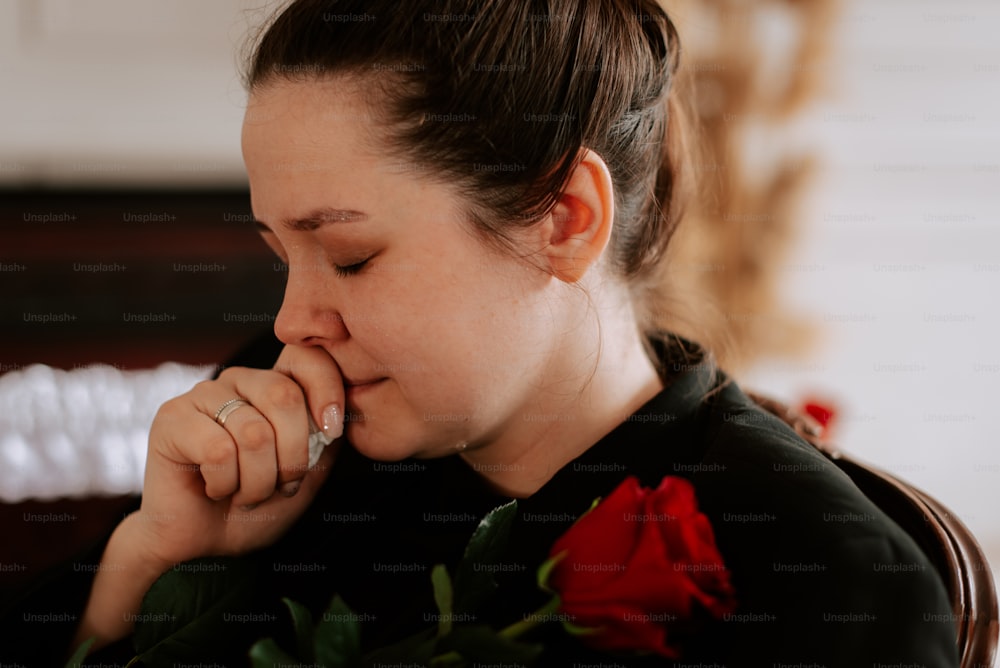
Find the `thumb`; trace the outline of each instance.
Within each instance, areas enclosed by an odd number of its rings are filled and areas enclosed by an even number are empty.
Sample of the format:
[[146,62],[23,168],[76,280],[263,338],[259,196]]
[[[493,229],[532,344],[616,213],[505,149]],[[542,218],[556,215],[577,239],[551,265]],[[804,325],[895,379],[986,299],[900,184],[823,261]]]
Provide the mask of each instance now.
[[309,436],[310,466],[314,464],[321,448],[343,435],[345,395],[343,380],[340,370],[333,358],[322,347],[289,345],[283,349],[275,366],[276,370],[289,376],[300,386],[305,394],[309,418]]

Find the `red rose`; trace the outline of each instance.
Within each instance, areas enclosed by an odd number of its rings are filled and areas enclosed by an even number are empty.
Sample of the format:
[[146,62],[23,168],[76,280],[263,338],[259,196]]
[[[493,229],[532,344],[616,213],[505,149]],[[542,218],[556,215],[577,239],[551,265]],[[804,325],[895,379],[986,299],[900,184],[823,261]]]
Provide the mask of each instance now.
[[560,598],[559,610],[572,620],[571,627],[584,627],[580,639],[592,647],[605,650],[634,650],[652,652],[671,658],[679,658],[679,641],[699,610],[717,618],[736,609],[728,572],[715,545],[712,529],[706,517],[697,510],[693,486],[682,478],[665,476],[656,491],[641,487],[635,477],[626,478],[610,495],[582,517],[555,543],[550,553],[550,570],[543,577],[543,586],[555,591]]
[[837,410],[832,402],[813,398],[809,398],[803,402],[801,410],[817,421],[824,429],[824,435],[829,439],[831,429],[836,418]]

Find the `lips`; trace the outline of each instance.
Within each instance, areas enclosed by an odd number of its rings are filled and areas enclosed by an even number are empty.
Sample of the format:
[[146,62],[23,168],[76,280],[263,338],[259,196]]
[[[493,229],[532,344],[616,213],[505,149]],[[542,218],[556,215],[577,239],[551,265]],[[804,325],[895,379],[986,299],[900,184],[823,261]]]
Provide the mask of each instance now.
[[345,387],[345,391],[346,397],[351,404],[360,397],[367,395],[369,392],[373,392],[382,385],[383,381],[388,379],[384,377],[360,380],[346,380]]
[[359,387],[369,385],[380,382],[386,379],[385,377],[380,377],[364,380],[353,380],[345,378],[345,387]]
[[369,394],[374,392],[381,387],[386,378],[379,378],[353,384],[349,383],[345,385],[345,396],[349,407],[353,407],[353,411],[358,412],[358,401],[364,402]]

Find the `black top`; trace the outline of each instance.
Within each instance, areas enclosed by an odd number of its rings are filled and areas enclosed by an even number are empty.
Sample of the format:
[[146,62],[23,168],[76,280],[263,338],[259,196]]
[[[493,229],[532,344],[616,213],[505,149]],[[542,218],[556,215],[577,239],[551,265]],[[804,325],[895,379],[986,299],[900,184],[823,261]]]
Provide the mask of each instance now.
[[[479,620],[502,626],[519,619],[548,600],[535,584],[535,572],[554,542],[597,497],[605,496],[630,474],[651,488],[667,475],[684,477],[694,483],[698,504],[713,526],[718,547],[730,573],[740,608],[723,620],[711,623],[685,645],[683,659],[675,664],[659,657],[632,658],[593,653],[552,623],[541,628],[549,648],[540,664],[546,668],[600,663],[606,666],[858,666],[887,665],[957,666],[956,630],[943,583],[915,542],[858,490],[848,477],[776,417],[762,410],[691,344],[661,334],[650,339],[666,388],[627,420],[559,472],[533,496],[520,500],[496,596]],[[386,463],[374,462],[345,446],[327,483],[303,516],[276,545],[247,557],[258,566],[260,587],[250,613],[276,615],[278,624],[250,636],[257,638],[291,624],[279,598],[284,595],[308,605],[318,617],[336,591],[364,620],[362,642],[373,647],[433,625],[434,606],[429,579],[431,565],[444,562],[452,572],[474,527],[486,512],[508,500],[489,491],[477,474],[458,457]],[[45,645],[5,642],[0,648],[4,661],[30,665],[57,665],[82,611],[94,570],[67,564],[15,602],[0,619],[0,633],[23,639],[44,633]],[[280,348],[270,339],[250,347],[233,364],[270,368]],[[220,636],[218,647],[204,656],[222,665],[247,665],[245,638],[230,648]],[[91,656],[89,661],[101,665],[125,664],[132,654],[128,638]],[[102,543],[74,564],[99,562]],[[286,636],[278,641],[291,650],[295,643]],[[43,625],[36,614],[53,614]],[[44,650],[54,655],[38,660]]]

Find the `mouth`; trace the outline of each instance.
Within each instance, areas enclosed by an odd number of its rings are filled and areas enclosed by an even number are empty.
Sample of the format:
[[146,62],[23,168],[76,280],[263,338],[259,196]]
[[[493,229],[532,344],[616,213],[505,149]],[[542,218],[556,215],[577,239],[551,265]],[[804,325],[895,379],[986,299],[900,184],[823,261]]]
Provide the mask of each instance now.
[[345,382],[345,391],[352,400],[356,397],[380,386],[388,378],[377,378],[375,379],[360,381],[349,381]]
[[387,378],[382,377],[380,378],[375,378],[367,380],[355,380],[345,379],[345,388],[361,387],[375,384],[381,382]]

